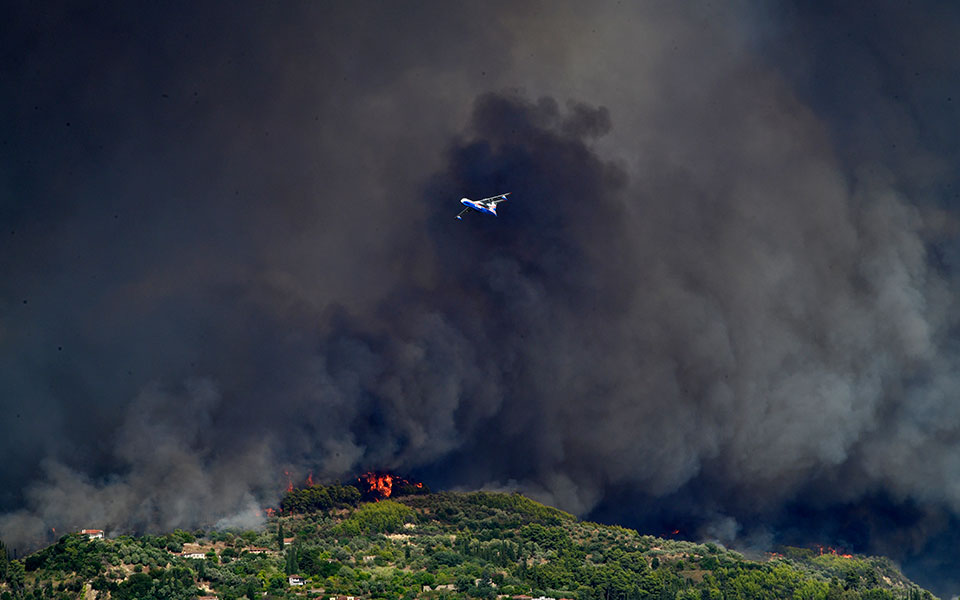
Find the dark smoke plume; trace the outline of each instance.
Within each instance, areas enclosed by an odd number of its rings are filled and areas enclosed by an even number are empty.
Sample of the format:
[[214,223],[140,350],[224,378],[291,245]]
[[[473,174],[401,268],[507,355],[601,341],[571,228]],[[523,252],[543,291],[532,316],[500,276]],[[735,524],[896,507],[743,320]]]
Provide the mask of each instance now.
[[[3,99],[6,152],[0,168],[0,269],[0,408],[3,416],[0,538],[23,551],[52,540],[51,528],[96,527],[117,533],[255,525],[291,479],[348,480],[365,471],[403,472],[436,488],[516,489],[587,517],[750,548],[817,543],[891,555],[922,583],[944,594],[960,582],[951,548],[960,533],[958,366],[955,191],[956,127],[956,61],[937,51],[947,26],[926,45],[897,33],[899,24],[957,23],[956,14],[904,16],[887,4],[868,14],[849,4],[837,14],[815,4],[774,10],[651,2],[631,7],[508,3],[479,10],[440,4],[398,14],[371,4],[349,9],[314,6],[294,15],[245,4],[229,15],[194,13],[182,22],[128,11],[18,10],[19,30],[0,34],[14,49],[3,64],[22,93]],[[497,218],[472,213],[456,221],[457,199],[509,192]]]
[[[329,319],[314,341],[264,340],[275,357],[261,368],[273,374],[258,391],[292,417],[287,425],[259,436],[248,418],[210,430],[230,409],[212,381],[191,382],[178,393],[150,387],[129,407],[111,454],[122,464],[120,473],[96,483],[54,461],[45,466],[46,478],[29,491],[30,514],[14,513],[3,520],[9,537],[27,522],[37,535],[48,524],[81,525],[92,520],[121,532],[211,523],[223,515],[256,514],[257,501],[269,500],[278,457],[333,478],[367,467],[449,470],[445,478],[462,486],[515,487],[582,514],[602,503],[608,487],[625,487],[657,498],[696,488],[693,514],[708,535],[735,542],[740,520],[773,511],[813,486],[826,503],[847,503],[881,488],[907,499],[951,505],[958,500],[946,489],[931,498],[930,480],[948,473],[947,450],[931,451],[929,445],[949,443],[957,435],[945,394],[952,376],[937,333],[951,325],[943,281],[926,265],[920,214],[881,182],[865,181],[848,190],[814,135],[764,144],[777,123],[768,124],[711,177],[715,189],[700,188],[697,173],[679,173],[654,158],[642,186],[596,156],[588,141],[611,127],[606,109],[491,94],[477,99],[470,131],[448,151],[448,167],[429,182],[424,198],[455,197],[459,190],[510,190],[516,196],[497,219],[451,220],[450,206],[434,204],[427,237],[436,261],[424,287],[402,287],[379,307],[374,323],[343,309]],[[235,428],[245,439],[225,453],[216,438]],[[722,123],[728,134],[746,135],[738,123]]]

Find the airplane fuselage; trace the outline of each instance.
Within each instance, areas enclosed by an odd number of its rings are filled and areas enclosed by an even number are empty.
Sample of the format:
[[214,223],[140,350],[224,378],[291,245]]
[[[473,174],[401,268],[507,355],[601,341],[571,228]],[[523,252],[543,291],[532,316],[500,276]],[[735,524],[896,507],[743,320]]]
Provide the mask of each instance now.
[[462,219],[462,215],[466,213],[471,209],[484,213],[497,216],[497,204],[506,200],[510,192],[499,195],[474,201],[465,197],[461,199],[461,203],[466,207],[460,213],[456,215],[456,219]]
[[461,202],[463,205],[478,211],[496,216],[496,205],[483,203],[471,200],[467,198],[462,198]]

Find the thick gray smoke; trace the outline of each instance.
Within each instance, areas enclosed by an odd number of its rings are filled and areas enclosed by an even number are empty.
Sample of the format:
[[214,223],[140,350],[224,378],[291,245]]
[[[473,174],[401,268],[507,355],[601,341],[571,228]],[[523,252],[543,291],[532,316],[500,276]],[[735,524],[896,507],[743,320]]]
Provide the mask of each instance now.
[[[0,243],[0,408],[3,414],[0,535],[9,547],[30,548],[54,539],[51,528],[100,527],[114,533],[200,526],[251,527],[291,480],[348,478],[363,469],[393,469],[425,477],[435,487],[518,489],[573,512],[663,531],[682,524],[684,534],[744,545],[822,542],[896,554],[927,585],[948,586],[951,564],[935,557],[960,526],[957,377],[954,174],[957,138],[938,133],[953,109],[926,109],[958,66],[912,40],[867,52],[900,15],[887,7],[862,28],[851,13],[828,25],[817,11],[760,12],[653,3],[628,8],[507,4],[474,11],[442,4],[396,15],[376,5],[349,9],[301,8],[291,15],[256,6],[225,15],[197,14],[178,28],[164,15],[70,14],[84,26],[67,28],[57,15],[18,13],[24,33],[4,37],[27,62],[7,65],[25,93],[3,105],[13,118],[0,183],[4,238]],[[472,214],[457,222],[458,198],[513,192],[498,218]],[[855,77],[837,94],[824,58],[836,46]],[[911,88],[900,50],[925,62],[927,82]],[[98,103],[115,106],[109,120]]]
[[[96,481],[52,458],[41,463],[42,482],[29,488],[26,495],[30,510],[16,511],[0,517],[0,525],[7,539],[29,543],[54,537],[51,528],[59,527],[61,531],[96,524],[111,528],[116,532],[164,530],[201,523],[212,524],[218,516],[231,515],[231,526],[253,526],[262,521],[260,499],[253,496],[250,489],[258,484],[264,489],[277,482],[270,474],[276,463],[265,441],[249,441],[234,452],[222,453],[223,448],[213,447],[209,438],[213,413],[223,399],[210,381],[190,381],[174,394],[149,385],[129,406],[122,425],[113,439],[110,450],[122,468]],[[90,437],[97,438],[101,432],[89,431]]]

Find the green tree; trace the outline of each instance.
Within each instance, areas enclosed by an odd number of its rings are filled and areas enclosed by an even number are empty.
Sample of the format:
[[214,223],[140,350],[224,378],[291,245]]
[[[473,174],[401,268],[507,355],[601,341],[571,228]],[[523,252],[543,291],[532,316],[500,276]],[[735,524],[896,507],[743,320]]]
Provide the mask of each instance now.
[[5,581],[8,569],[8,564],[9,560],[7,554],[7,550],[1,538],[0,541],[0,582]]
[[140,573],[134,573],[125,581],[119,585],[117,590],[112,595],[112,597],[121,600],[138,600],[147,598],[153,596],[153,580],[148,574]]
[[185,531],[181,529],[176,529],[173,533],[168,536],[180,542],[181,544],[186,543],[191,543],[195,542],[196,538],[192,533]]
[[354,486],[333,485],[327,487],[327,492],[332,502],[337,505],[342,506],[358,506],[361,496],[360,491]]
[[367,533],[388,533],[398,531],[405,522],[414,518],[415,512],[407,506],[391,500],[384,500],[380,502],[363,504],[349,519],[340,524],[345,533],[349,534],[355,531]]
[[261,596],[262,585],[257,577],[251,577],[247,579],[245,586],[244,593],[248,600],[259,600]]
[[268,581],[268,589],[272,592],[281,592],[286,589],[288,581],[286,577],[278,573],[274,573],[276,574],[271,575]]
[[13,560],[8,563],[6,577],[6,581],[9,586],[11,591],[15,597],[22,593],[24,589],[25,571],[23,563],[18,560]]
[[287,549],[285,559],[285,572],[287,575],[298,574],[300,569],[298,559],[298,551],[293,545]]
[[284,549],[284,541],[285,535],[283,526],[282,521],[278,518],[277,531],[277,541],[279,549],[282,552]]

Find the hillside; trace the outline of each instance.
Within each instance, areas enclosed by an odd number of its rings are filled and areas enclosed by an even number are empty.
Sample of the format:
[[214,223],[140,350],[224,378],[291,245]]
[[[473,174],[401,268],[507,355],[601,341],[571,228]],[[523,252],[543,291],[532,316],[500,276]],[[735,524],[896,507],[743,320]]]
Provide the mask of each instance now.
[[177,531],[165,535],[92,539],[83,534],[68,534],[53,545],[17,561],[0,562],[0,600],[41,598],[184,599],[207,596],[227,599],[254,598],[350,597],[387,600],[522,597],[586,600],[698,599],[885,599],[926,600],[934,597],[909,581],[885,558],[820,554],[804,549],[786,549],[764,561],[753,561],[716,545],[661,539],[624,528],[580,521],[571,515],[518,495],[478,492],[411,495],[363,503],[354,488],[317,486],[286,495],[283,516],[270,515],[262,531]]

